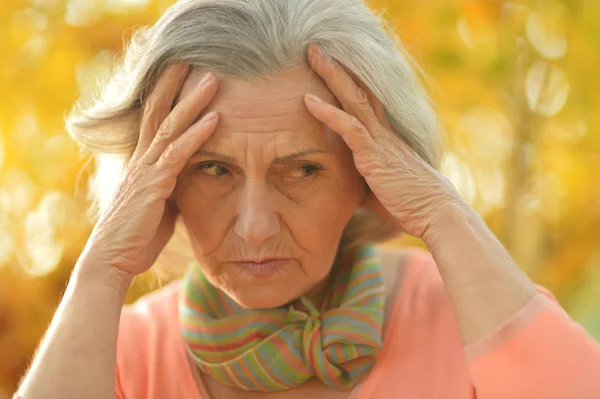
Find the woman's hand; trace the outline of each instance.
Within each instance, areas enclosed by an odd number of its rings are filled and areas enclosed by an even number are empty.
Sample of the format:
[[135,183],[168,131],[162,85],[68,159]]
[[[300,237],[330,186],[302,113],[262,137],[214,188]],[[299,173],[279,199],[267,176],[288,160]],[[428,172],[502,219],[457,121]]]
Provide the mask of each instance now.
[[126,168],[121,181],[108,207],[96,224],[86,246],[85,254],[95,261],[113,266],[133,276],[145,271],[151,267],[173,234],[178,211],[170,197],[175,187],[177,178],[189,158],[212,133],[218,123],[218,115],[215,111],[205,115],[197,122],[199,115],[212,100],[217,91],[218,83],[214,74],[207,74],[191,95],[187,96],[172,109],[172,105],[181,88],[190,68],[183,64],[170,65],[161,76],[143,109],[139,140],[133,155]]
[[195,123],[201,111],[212,101],[217,89],[217,80],[210,77],[204,86],[200,85],[173,108],[172,105],[188,73],[187,65],[172,65],[162,74],[144,109],[138,144],[107,210],[100,217],[75,268],[57,311],[27,374],[17,392],[25,398],[61,398],[65,397],[105,398],[114,397],[117,338],[122,307],[132,277],[150,268],[171,236],[177,216],[177,210],[169,201],[178,175],[191,155],[212,133],[218,121],[218,116],[210,120],[211,112]]
[[329,104],[310,101],[308,95],[305,102],[310,112],[319,120],[341,135],[352,151],[357,169],[363,175],[381,207],[402,226],[407,233],[423,239],[431,251],[454,308],[465,345],[477,342],[495,331],[536,295],[536,289],[481,219],[460,197],[450,182],[418,157],[392,129],[386,119],[383,106],[365,85],[355,81],[340,65],[316,53],[312,45],[308,52],[310,65],[324,80],[342,105],[343,110]]
[[308,60],[313,69],[325,82],[342,106],[343,110],[331,104],[312,100],[317,97],[308,93],[305,103],[312,115],[341,136],[352,151],[357,170],[365,179],[372,192],[369,199],[369,205],[379,214],[398,223],[408,234],[422,238],[431,226],[441,221],[444,217],[442,210],[450,203],[463,206],[463,202],[449,180],[427,164],[394,132],[385,115],[384,107],[368,87],[349,75],[340,64],[323,56],[316,45],[312,43],[308,50]]

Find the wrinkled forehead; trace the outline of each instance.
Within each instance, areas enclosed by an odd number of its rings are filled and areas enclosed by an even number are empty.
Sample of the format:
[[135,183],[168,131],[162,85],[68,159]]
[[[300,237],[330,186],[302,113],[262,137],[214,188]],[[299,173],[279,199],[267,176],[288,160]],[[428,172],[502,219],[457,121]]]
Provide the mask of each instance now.
[[[280,108],[300,102],[306,93],[313,93],[332,103],[336,103],[335,97],[321,78],[305,63],[299,66],[271,76],[265,76],[252,81],[219,75],[219,90],[206,112],[217,110],[230,110],[225,106],[232,102],[238,106],[237,112],[238,116],[254,116],[257,108],[249,105],[256,105]],[[198,70],[192,70],[186,78],[180,94],[176,102],[190,95],[205,73]],[[251,111],[251,115],[246,115],[243,111]],[[264,109],[268,111],[269,107]],[[244,105],[248,106],[247,110]]]
[[[312,93],[333,104],[339,105],[335,97],[321,78],[306,64],[273,76],[265,77],[252,81],[229,77],[219,77],[218,91],[212,101],[202,114],[215,110],[220,114],[219,124],[210,141],[226,138],[237,137],[241,134],[251,134],[259,139],[258,135],[268,135],[272,139],[279,135],[296,137],[300,141],[330,141],[335,134],[313,117],[306,108],[304,100],[305,93]],[[191,71],[184,83],[178,101],[195,94],[194,89],[205,73],[198,71]]]

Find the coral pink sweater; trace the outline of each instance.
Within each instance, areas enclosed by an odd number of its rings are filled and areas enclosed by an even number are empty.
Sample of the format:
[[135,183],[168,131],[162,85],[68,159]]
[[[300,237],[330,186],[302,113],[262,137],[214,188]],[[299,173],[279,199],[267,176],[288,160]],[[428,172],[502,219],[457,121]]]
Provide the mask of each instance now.
[[[420,250],[414,250],[410,256],[401,288],[397,292],[383,337],[383,347],[373,368],[351,393],[352,399],[385,398],[427,399],[432,398],[455,399],[472,398],[495,399],[600,399],[600,347],[581,326],[570,318],[546,289],[539,287],[540,293],[491,335],[468,347],[463,346],[454,312],[435,263],[430,255]],[[129,399],[172,398],[209,399],[205,387],[197,385],[192,374],[178,327],[177,306],[180,283],[176,281],[124,307],[120,326],[117,353],[116,397]]]

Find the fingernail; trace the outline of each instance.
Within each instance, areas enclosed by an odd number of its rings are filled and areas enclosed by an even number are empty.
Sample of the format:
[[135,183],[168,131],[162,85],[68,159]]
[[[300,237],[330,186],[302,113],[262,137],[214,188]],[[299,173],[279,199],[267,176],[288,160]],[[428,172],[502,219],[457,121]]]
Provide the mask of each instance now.
[[201,80],[198,85],[200,86],[204,86],[212,79],[213,75],[213,73],[212,72],[208,72]]
[[309,93],[308,95],[307,93],[307,99],[310,101],[317,103],[323,103],[323,100],[322,100],[318,97],[315,95]]

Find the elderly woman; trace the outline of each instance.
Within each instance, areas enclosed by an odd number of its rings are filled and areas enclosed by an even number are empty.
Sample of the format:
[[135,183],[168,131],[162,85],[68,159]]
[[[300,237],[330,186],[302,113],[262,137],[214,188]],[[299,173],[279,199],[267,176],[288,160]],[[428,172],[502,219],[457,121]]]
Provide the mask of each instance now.
[[[401,46],[383,21],[358,0],[183,0],[172,6],[152,28],[138,32],[95,105],[75,112],[68,121],[69,131],[81,144],[100,153],[118,154],[127,161],[113,197],[102,213],[77,264],[60,305],[17,395],[27,398],[308,398],[578,398],[600,398],[600,348],[560,307],[548,291],[532,284],[474,211],[459,196],[448,180],[438,173],[438,129],[434,113]],[[123,308],[125,296],[133,277],[151,268],[172,237],[178,219],[186,228],[194,260],[181,278]],[[382,249],[376,244],[403,232],[421,238],[431,251]]]

